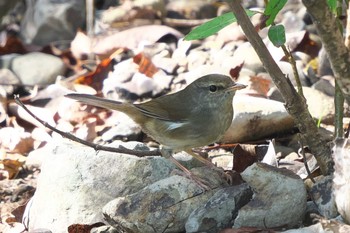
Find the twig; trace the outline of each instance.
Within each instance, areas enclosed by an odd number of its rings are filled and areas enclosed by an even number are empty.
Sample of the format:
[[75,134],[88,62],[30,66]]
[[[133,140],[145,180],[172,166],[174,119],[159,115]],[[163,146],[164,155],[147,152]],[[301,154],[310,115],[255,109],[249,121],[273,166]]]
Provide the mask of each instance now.
[[291,52],[290,53],[290,49],[286,49],[288,48],[284,45],[281,46],[281,47],[284,53],[292,67],[293,72],[295,80],[297,85],[298,93],[300,95],[304,98],[305,98],[303,92],[302,86],[299,75],[297,70],[296,63],[296,62]]
[[344,97],[340,87],[339,88],[338,82],[339,81],[335,80],[335,95],[334,99],[335,109],[335,117],[334,121],[335,129],[335,139],[344,137],[343,121],[344,105]]
[[306,171],[308,175],[308,176],[313,183],[317,183],[316,182],[312,176],[311,172],[308,166],[307,159],[305,153],[304,146],[302,140],[300,136],[300,134],[298,134],[298,136],[299,140],[298,140],[300,145],[301,151],[302,157],[303,155],[303,160]]
[[122,146],[120,146],[117,148],[106,146],[95,144],[81,139],[69,133],[61,131],[55,128],[46,122],[40,119],[31,112],[20,100],[18,95],[15,95],[14,98],[16,103],[20,106],[34,118],[44,126],[64,137],[77,142],[84,145],[94,148],[96,151],[100,150],[118,153],[121,153],[134,155],[139,157],[152,156],[157,156],[161,155],[160,151],[158,150],[146,151],[141,151],[128,149]]

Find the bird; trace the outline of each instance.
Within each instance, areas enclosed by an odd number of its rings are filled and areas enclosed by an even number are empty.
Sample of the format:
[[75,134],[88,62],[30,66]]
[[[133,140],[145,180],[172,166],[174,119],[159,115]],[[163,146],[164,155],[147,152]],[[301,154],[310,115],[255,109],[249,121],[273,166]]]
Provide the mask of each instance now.
[[[192,148],[196,148],[208,145],[218,141],[231,125],[233,117],[233,108],[232,101],[236,91],[247,87],[245,85],[234,82],[232,78],[228,76],[220,74],[209,74],[197,79],[181,90],[172,94],[164,95],[146,102],[134,104],[107,99],[86,94],[72,93],[65,95],[66,97],[80,101],[93,106],[119,111],[125,113],[139,125],[146,134],[150,136],[161,145],[161,152],[162,156],[168,158],[188,176],[193,178],[193,174],[172,156],[175,152],[185,151],[200,161],[210,166],[213,164],[201,156],[192,152]],[[193,179],[207,191],[209,187],[197,178]]]

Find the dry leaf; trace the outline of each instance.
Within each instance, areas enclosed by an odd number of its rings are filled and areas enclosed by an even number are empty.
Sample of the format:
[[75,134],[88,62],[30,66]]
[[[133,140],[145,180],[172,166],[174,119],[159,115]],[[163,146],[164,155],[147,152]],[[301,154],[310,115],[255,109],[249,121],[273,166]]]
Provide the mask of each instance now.
[[238,65],[235,67],[231,69],[230,70],[230,75],[235,82],[238,78],[241,70],[244,64],[244,62],[243,62],[239,65]]
[[241,95],[242,93],[247,94],[253,96],[262,97],[266,98],[268,91],[270,90],[271,80],[263,76],[257,75],[259,76],[245,76],[239,77],[239,82],[249,86],[239,92]]
[[112,71],[113,65],[112,59],[108,58],[105,59],[101,61],[101,62],[94,71],[87,74],[76,79],[75,84],[80,84],[87,85],[93,88],[98,92],[102,90],[103,85],[103,81],[107,78],[109,72]]
[[257,159],[255,152],[255,146],[253,145],[244,145],[238,144],[233,151],[234,159],[233,166],[233,170],[238,172],[239,173],[243,172],[247,167],[251,165],[258,160]]
[[68,227],[68,233],[90,233],[92,228],[103,226],[105,225],[104,223],[100,222],[92,224],[73,224]]
[[1,160],[0,163],[1,164],[3,165],[3,170],[7,171],[8,173],[8,178],[10,179],[14,179],[17,175],[19,172],[21,167],[23,166],[24,162],[18,161],[19,160],[3,159],[5,160]]
[[154,74],[158,72],[159,69],[152,63],[151,59],[146,56],[145,54],[141,53],[140,53],[133,57],[134,64],[135,63],[139,65],[139,72],[146,75],[148,77],[153,77]]
[[30,133],[24,131],[24,129],[22,128],[5,127],[1,129],[0,130],[0,146],[7,151],[13,153],[18,153],[23,154],[27,153],[33,148],[33,144],[34,140],[32,138]]
[[5,37],[4,41],[1,41],[0,46],[0,55],[10,54],[12,53],[23,54],[27,52],[22,43],[17,37],[7,34]]

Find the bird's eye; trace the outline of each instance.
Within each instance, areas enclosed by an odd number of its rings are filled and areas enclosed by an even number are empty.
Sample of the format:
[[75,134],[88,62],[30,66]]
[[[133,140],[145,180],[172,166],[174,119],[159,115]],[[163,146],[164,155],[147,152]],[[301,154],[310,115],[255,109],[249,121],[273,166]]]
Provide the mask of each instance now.
[[218,88],[216,88],[218,87],[214,85],[210,85],[209,88],[210,92],[216,92]]

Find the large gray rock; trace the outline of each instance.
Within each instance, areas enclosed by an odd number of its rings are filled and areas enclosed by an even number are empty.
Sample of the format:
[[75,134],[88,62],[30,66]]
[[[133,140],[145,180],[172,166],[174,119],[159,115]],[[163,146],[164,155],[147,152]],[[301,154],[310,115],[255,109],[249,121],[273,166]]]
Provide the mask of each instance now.
[[260,163],[254,163],[241,174],[242,178],[249,184],[256,194],[251,202],[240,209],[234,223],[234,227],[252,227],[263,228],[286,227],[290,227],[299,226],[303,220],[307,204],[307,200],[306,189],[301,178],[289,170],[276,168],[266,164]]
[[33,52],[14,58],[12,62],[12,70],[19,78],[24,85],[48,84],[52,84],[56,79],[58,75],[64,75],[66,70],[65,65],[61,59],[52,55],[42,53],[38,52]]
[[[161,157],[153,157],[141,158],[129,155],[102,151],[96,152],[91,148],[71,143],[60,142],[52,149],[51,153],[46,154],[46,159],[42,165],[42,170],[39,178],[36,192],[32,200],[32,204],[29,211],[29,230],[41,228],[49,229],[53,232],[66,232],[67,227],[76,223],[88,224],[103,221],[102,211],[102,207],[110,201],[117,197],[127,195],[136,192],[144,187],[168,176],[174,170],[174,165],[167,160]],[[149,150],[141,143],[133,143],[122,144],[130,149]]]
[[191,213],[186,223],[186,232],[214,232],[218,232],[223,229],[228,227],[232,227],[233,221],[236,217],[239,209],[250,201],[253,193],[247,184],[243,184],[238,186],[232,186],[225,188],[221,189],[212,196],[205,205],[201,206]]
[[27,9],[23,19],[22,19],[20,32],[24,42],[29,44],[46,45],[52,42],[62,40],[70,40],[74,38],[78,28],[82,28],[85,22],[85,1],[75,0],[74,1],[68,0],[55,1],[47,0],[28,1],[26,1]]
[[217,172],[206,167],[200,167],[191,170],[196,176],[207,182],[212,189],[205,192],[203,189],[191,180],[183,176],[175,175],[169,177],[154,183],[133,194],[117,198],[106,205],[103,209],[104,215],[110,224],[121,232],[147,233],[164,232],[183,232],[185,229],[185,224],[189,215],[197,208],[205,204],[208,199],[215,193],[215,188],[222,187],[222,180]]

